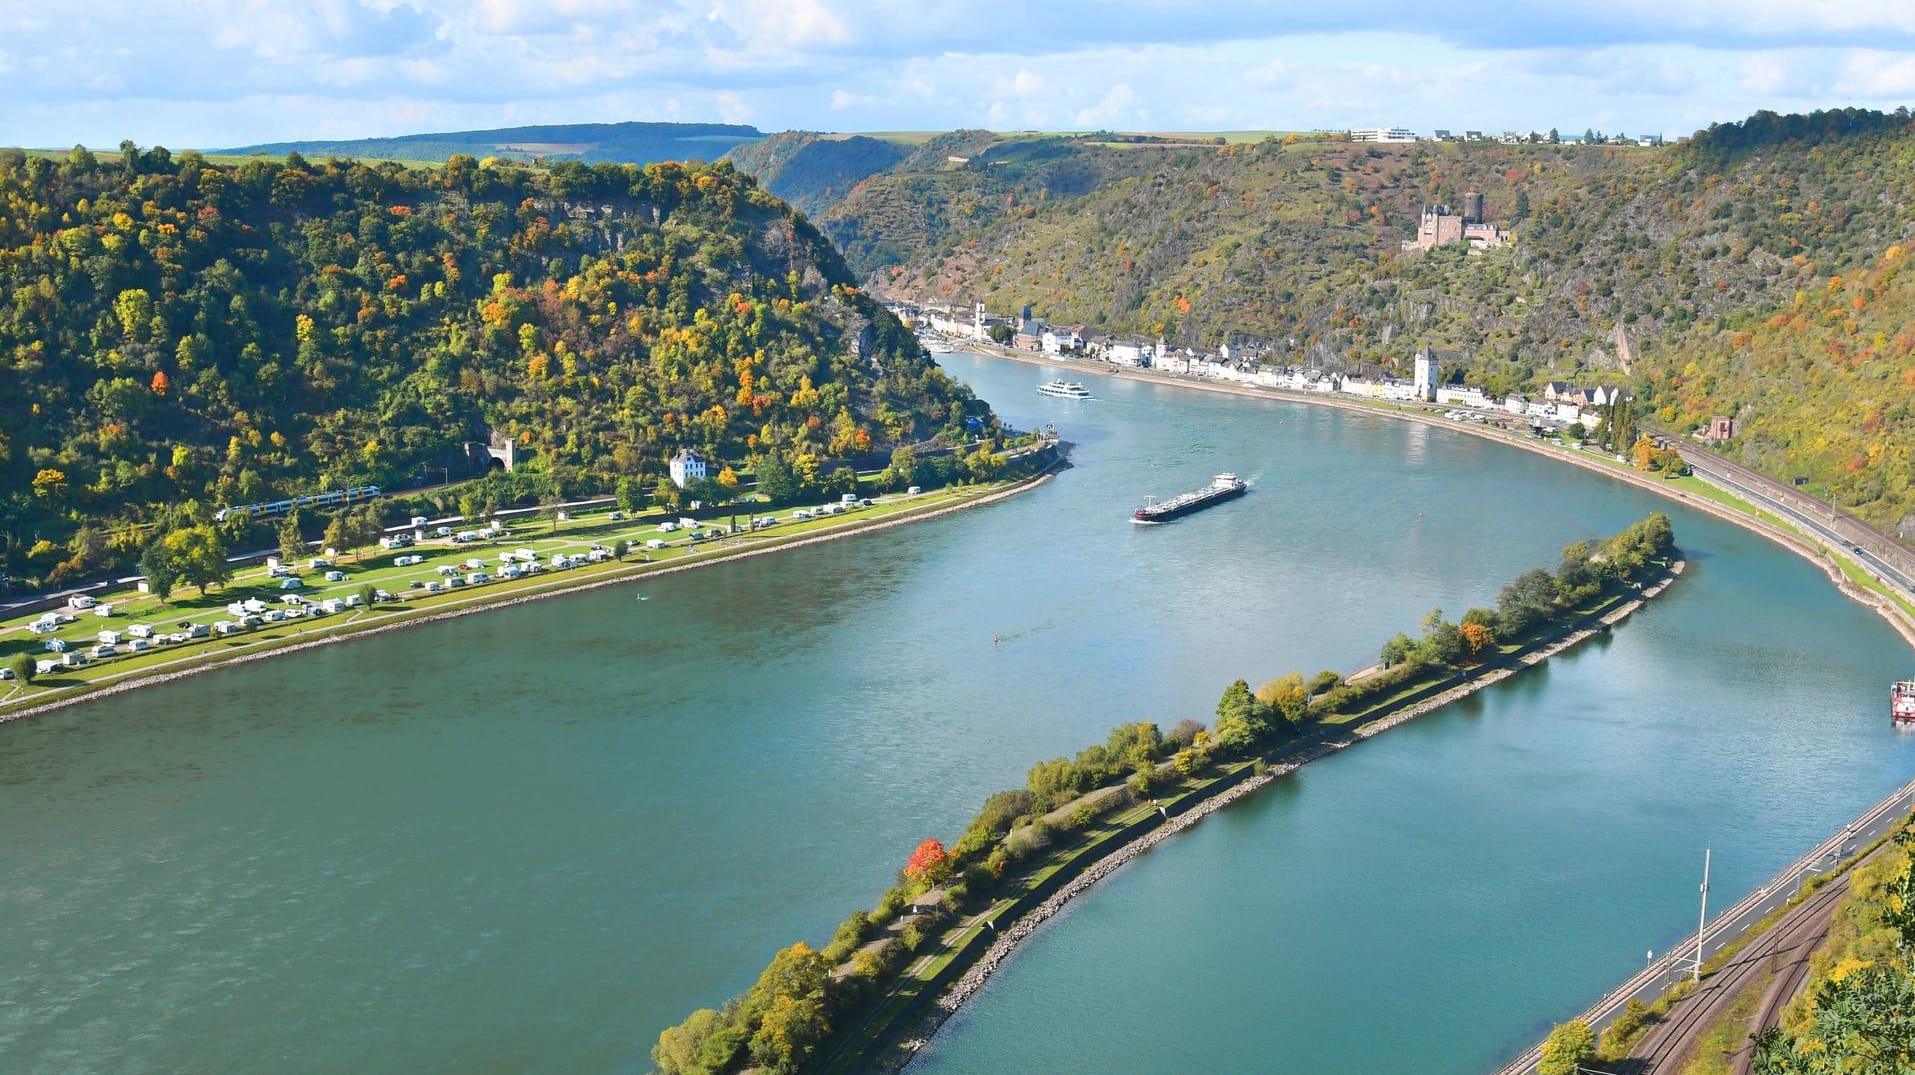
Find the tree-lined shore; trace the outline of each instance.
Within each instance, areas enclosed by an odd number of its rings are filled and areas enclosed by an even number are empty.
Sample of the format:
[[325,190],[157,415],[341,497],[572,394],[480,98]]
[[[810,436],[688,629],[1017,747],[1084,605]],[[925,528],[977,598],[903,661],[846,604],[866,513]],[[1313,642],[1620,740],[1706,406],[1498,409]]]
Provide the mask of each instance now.
[[1139,822],[1182,812],[1282,758],[1495,672],[1625,604],[1668,568],[1676,554],[1670,520],[1659,512],[1610,537],[1570,544],[1555,568],[1527,571],[1501,590],[1494,607],[1472,608],[1454,620],[1433,609],[1414,637],[1404,632],[1385,641],[1376,666],[1353,675],[1291,673],[1254,688],[1241,678],[1225,689],[1209,723],[1185,719],[1165,730],[1151,720],[1120,724],[1102,744],[1033,765],[1024,787],[992,794],[955,842],[927,838],[908,854],[894,883],[871,909],[852,912],[822,949],[800,942],[778,953],[754,985],[720,1009],[703,1009],[662,1033],[652,1058],[664,1075],[713,1075],[756,1068],[764,1071],[854,1070],[907,1028],[927,1003],[990,946],[985,923],[1011,919],[1098,859],[1126,845]]

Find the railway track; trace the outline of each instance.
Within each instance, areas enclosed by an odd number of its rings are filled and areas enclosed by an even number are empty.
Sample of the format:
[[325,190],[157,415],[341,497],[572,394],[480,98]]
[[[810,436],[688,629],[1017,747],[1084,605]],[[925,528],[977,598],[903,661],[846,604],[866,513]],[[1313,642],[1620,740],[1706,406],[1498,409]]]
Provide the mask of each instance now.
[[1622,1069],[1634,1075],[1673,1075],[1691,1055],[1698,1040],[1736,999],[1766,974],[1772,975],[1758,1008],[1748,1022],[1735,1064],[1737,1075],[1748,1075],[1750,1060],[1745,1037],[1772,1024],[1807,979],[1811,955],[1828,934],[1834,910],[1849,888],[1839,881],[1825,885],[1789,911],[1686,997],[1636,1045]]

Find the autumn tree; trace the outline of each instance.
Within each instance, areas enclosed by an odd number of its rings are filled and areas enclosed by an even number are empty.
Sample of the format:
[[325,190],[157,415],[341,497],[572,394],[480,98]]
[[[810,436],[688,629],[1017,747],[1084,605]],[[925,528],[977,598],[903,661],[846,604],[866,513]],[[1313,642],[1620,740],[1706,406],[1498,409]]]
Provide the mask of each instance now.
[[1257,692],[1257,698],[1270,710],[1280,715],[1292,725],[1302,722],[1308,713],[1310,692],[1301,673],[1291,673],[1263,685]]
[[950,868],[950,858],[942,842],[934,838],[927,838],[919,844],[909,857],[903,871],[906,878],[916,883],[934,883],[947,876]]
[[1596,1038],[1588,1024],[1580,1019],[1555,1026],[1545,1040],[1537,1069],[1538,1075],[1577,1075],[1582,1065],[1595,1058]]
[[1489,627],[1479,621],[1461,624],[1459,631],[1469,656],[1477,656],[1491,642],[1491,632]]

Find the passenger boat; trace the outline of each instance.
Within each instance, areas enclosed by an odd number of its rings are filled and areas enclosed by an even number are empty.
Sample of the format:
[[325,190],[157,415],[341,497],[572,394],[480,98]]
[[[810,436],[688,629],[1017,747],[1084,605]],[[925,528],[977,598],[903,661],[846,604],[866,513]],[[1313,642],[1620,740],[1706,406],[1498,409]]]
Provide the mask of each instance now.
[[1230,472],[1215,475],[1211,484],[1204,488],[1180,494],[1160,503],[1148,498],[1145,506],[1133,512],[1133,522],[1143,524],[1166,522],[1241,495],[1247,491],[1247,484]]
[[1891,719],[1894,724],[1915,726],[1915,680],[1895,682],[1891,688]]
[[1093,398],[1089,390],[1079,382],[1068,382],[1060,379],[1048,382],[1038,387],[1038,392],[1045,395],[1062,398],[1081,399],[1089,399]]
[[941,337],[928,335],[918,337],[921,343],[930,354],[949,354],[954,353],[955,349],[950,343]]

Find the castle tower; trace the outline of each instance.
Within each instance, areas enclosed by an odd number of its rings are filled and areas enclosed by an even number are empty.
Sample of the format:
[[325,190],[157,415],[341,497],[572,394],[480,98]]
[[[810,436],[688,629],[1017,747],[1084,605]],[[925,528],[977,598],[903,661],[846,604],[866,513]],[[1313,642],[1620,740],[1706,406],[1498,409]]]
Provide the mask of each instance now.
[[1414,361],[1414,386],[1417,399],[1434,402],[1436,398],[1437,386],[1440,376],[1437,357],[1431,348],[1423,348],[1416,353]]
[[1464,225],[1483,223],[1485,219],[1484,214],[1484,196],[1479,192],[1467,192],[1463,195],[1462,206],[1462,216]]

